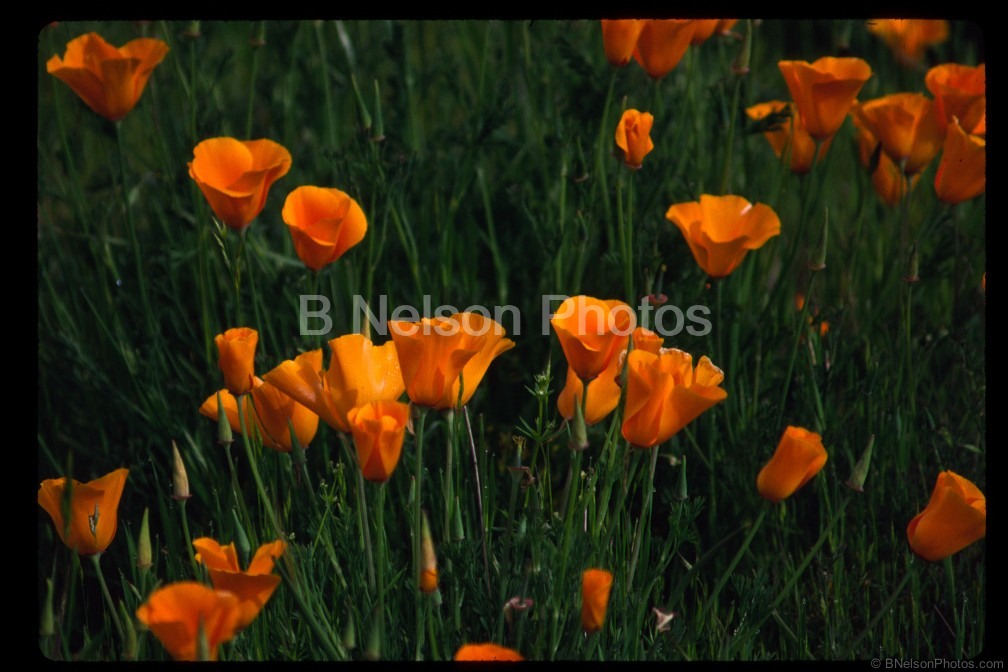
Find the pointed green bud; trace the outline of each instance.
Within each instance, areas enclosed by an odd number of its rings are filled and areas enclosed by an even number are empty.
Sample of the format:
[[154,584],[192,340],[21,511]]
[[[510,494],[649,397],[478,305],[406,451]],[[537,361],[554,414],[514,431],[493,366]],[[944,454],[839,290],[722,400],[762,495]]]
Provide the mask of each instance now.
[[344,648],[348,650],[352,650],[356,648],[356,628],[352,613],[348,606],[341,636],[341,641]]
[[[572,451],[581,451],[585,449],[589,446],[586,424],[581,403],[574,403],[574,416],[571,426],[571,439],[568,446]],[[587,394],[587,387],[585,385],[583,394]]]
[[[370,131],[372,127],[372,117],[362,96],[355,76],[351,73],[351,83],[358,106],[359,112],[361,119],[362,126],[366,131]],[[369,326],[369,321],[365,320],[365,324]]]
[[904,280],[908,283],[912,284],[918,282],[920,278],[918,274],[919,268],[917,244],[915,243],[911,246],[911,251],[908,258],[907,269],[907,273],[904,277]]
[[251,548],[249,540],[237,514],[236,510],[232,508],[232,514],[234,526],[234,543],[242,561],[242,566],[248,566],[249,556]]
[[849,487],[858,492],[864,492],[863,488],[869,469],[875,436],[871,435],[866,448],[861,457],[855,465],[850,478],[845,484]]
[[149,510],[145,508],[142,518],[137,543],[137,555],[136,564],[142,573],[147,573],[152,565],[152,550],[149,529]]
[[829,223],[828,218],[828,207],[825,209],[824,222],[819,243],[817,246],[813,257],[809,264],[809,269],[813,271],[822,271],[826,266],[825,262],[827,250],[828,234]]
[[123,634],[124,636],[122,658],[125,660],[131,661],[136,659],[137,651],[137,635],[132,615],[128,611],[124,602],[120,600],[118,604],[119,617],[123,627]]
[[172,442],[173,464],[173,492],[172,497],[179,501],[184,501],[191,497],[186,469],[180,453],[174,440]]
[[681,461],[679,476],[673,496],[677,501],[684,501],[688,498],[686,469],[686,457],[684,454]]
[[46,581],[47,586],[45,602],[44,601],[40,622],[39,636],[44,637],[52,636],[55,634],[53,604],[54,594],[54,584],[52,579],[47,578]]
[[459,498],[455,497],[452,514],[452,541],[461,541],[465,539],[465,534],[461,516],[461,510]]
[[381,659],[381,650],[382,646],[381,635],[381,625],[379,621],[381,617],[381,611],[377,606],[373,612],[368,635],[368,642],[367,647],[364,653],[364,658],[367,660],[376,661]]
[[[297,437],[292,421],[288,417],[288,428],[292,449],[293,463],[299,468],[303,466],[306,462],[304,449]],[[301,475],[299,471],[297,475]]]
[[216,396],[218,413],[218,444],[228,446],[233,442],[233,436],[231,426],[227,418],[224,406],[222,402],[220,391],[218,391]]

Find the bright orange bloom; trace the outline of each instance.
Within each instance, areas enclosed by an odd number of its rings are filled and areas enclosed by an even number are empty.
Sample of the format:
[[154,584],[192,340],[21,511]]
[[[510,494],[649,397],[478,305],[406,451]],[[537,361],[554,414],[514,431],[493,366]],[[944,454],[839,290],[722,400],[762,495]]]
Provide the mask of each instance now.
[[968,134],[962,129],[957,120],[953,119],[948,128],[941,160],[935,178],[935,190],[939,199],[948,203],[955,204],[975,197],[985,192],[986,152],[984,139]]
[[633,53],[634,58],[653,79],[661,79],[674,69],[681,60],[690,44],[695,27],[695,22],[691,20],[671,19],[648,20],[641,32]]
[[333,428],[348,434],[351,430],[347,415],[352,408],[374,401],[396,400],[405,389],[395,346],[391,341],[375,347],[370,340],[360,334],[350,334],[328,341],[332,353],[328,370],[322,370],[322,349],[305,352],[293,360],[286,360],[263,376],[266,381],[312,411]]
[[626,346],[636,320],[633,310],[624,302],[617,300],[604,301],[591,297],[581,295],[565,299],[551,319],[551,324],[556,332],[569,366],[583,382],[591,381],[604,371]]
[[334,188],[324,188],[312,186],[300,186],[287,196],[282,212],[283,221],[288,225],[297,254],[306,266],[316,271],[337,260],[348,250],[362,241],[367,231],[367,220],[358,203],[344,192]]
[[867,23],[868,30],[883,39],[900,62],[906,65],[915,65],[921,62],[926,48],[947,41],[949,33],[949,26],[947,20],[905,19],[874,19]]
[[224,377],[226,387],[235,396],[251,391],[254,381],[254,357],[259,335],[256,330],[246,327],[228,329],[222,334],[218,334],[215,338],[219,356],[219,367]]
[[922,171],[941,149],[944,135],[932,109],[933,101],[919,93],[897,93],[854,105],[851,112],[880,142],[883,150],[896,164],[901,165],[905,175],[913,175]]
[[635,109],[627,109],[623,114],[615,132],[615,141],[617,145],[624,153],[626,165],[633,169],[639,169],[645,156],[655,147],[650,135],[654,119],[650,113],[643,113]]
[[526,660],[518,651],[492,643],[481,643],[479,644],[465,644],[458,649],[454,657],[454,661],[493,661],[514,662]]
[[986,535],[986,499],[982,492],[969,480],[951,471],[944,471],[939,474],[930,499],[925,509],[911,520],[907,528],[908,541],[913,551],[928,561],[935,562],[954,554]]
[[925,76],[925,85],[934,97],[935,111],[943,132],[952,122],[953,118],[957,118],[963,129],[972,134],[980,134],[985,133],[985,112],[986,106],[985,63],[974,67],[952,63],[948,63],[932,67]]
[[757,488],[761,496],[775,503],[787,498],[803,486],[823,468],[828,456],[819,434],[794,426],[788,426],[785,431],[772,458],[759,473],[757,479]]
[[[880,198],[888,207],[893,207],[901,202],[905,194],[912,190],[919,180],[920,173],[909,177],[904,175],[897,164],[886,154],[879,149],[877,157],[877,165],[875,171],[871,173],[872,185]],[[852,115],[853,122],[858,131],[859,161],[866,168],[870,168],[873,156],[879,144],[877,139],[858,117]]]
[[257,616],[280,583],[280,576],[272,574],[275,559],[280,557],[286,550],[285,541],[279,540],[264,544],[257,550],[246,571],[240,570],[234,544],[222,546],[212,538],[204,537],[192,541],[196,551],[195,559],[206,566],[215,590],[226,591],[236,596],[238,600],[239,615],[235,627],[240,631],[249,625]]
[[104,552],[113,540],[117,529],[117,510],[128,472],[124,467],[86,483],[72,481],[69,505],[69,521],[64,518],[64,500],[68,478],[48,479],[41,483],[37,496],[39,505],[49,514],[60,538],[67,547],[81,555],[87,556]]
[[860,58],[823,57],[811,63],[805,61],[787,60],[779,61],[778,66],[785,80],[806,130],[816,140],[825,140],[838,131],[863,85],[872,74],[870,66]]
[[217,660],[217,649],[220,644],[231,640],[238,630],[237,624],[241,613],[236,596],[229,592],[220,591],[193,581],[181,581],[156,589],[136,611],[137,619],[148,627],[161,642],[174,660],[197,661],[197,646],[200,626],[205,633],[210,660]]
[[[587,404],[584,414],[585,423],[591,426],[606,418],[618,405],[622,389],[619,382],[625,355],[624,350],[620,355],[612,358],[605,371],[589,382]],[[575,404],[580,405],[584,386],[580,379],[571,367],[568,367],[566,382],[558,397],[557,404],[558,410],[566,420],[571,421],[575,416]],[[652,331],[638,326],[631,335],[633,348],[653,352],[657,354],[662,345],[663,339]]]
[[627,357],[627,385],[622,430],[623,437],[635,447],[649,449],[667,440],[700,415],[727,397],[726,391],[720,387],[725,374],[704,355],[694,369],[692,355],[677,349],[661,349],[657,354],[643,350],[632,350]]
[[714,35],[726,35],[738,21],[738,19],[695,19],[691,20],[694,25],[694,29],[691,41],[691,46],[698,46]]
[[687,202],[671,205],[666,213],[666,218],[677,226],[686,240],[698,265],[712,278],[724,278],[737,268],[749,251],[757,249],[780,232],[780,221],[777,215],[769,206],[758,203],[754,205],[743,198],[735,195],[714,196],[703,194],[698,201]]
[[[779,159],[786,153],[790,156],[790,170],[797,174],[804,174],[811,170],[816,151],[816,144],[805,128],[794,104],[782,101],[769,101],[746,108],[747,117],[755,121],[761,120],[772,114],[787,114],[786,119],[762,133]],[[820,163],[832,142],[832,136],[825,140],[819,154]]]
[[423,318],[420,322],[390,321],[391,336],[397,351],[407,393],[414,404],[436,409],[452,408],[457,404],[459,391],[463,393],[463,404],[468,400],[483,377],[492,359],[513,346],[513,342],[503,338],[503,328],[494,321],[476,313],[460,313],[445,317]]
[[158,39],[148,38],[135,39],[117,49],[96,33],[91,32],[69,41],[63,58],[55,55],[48,60],[46,66],[47,71],[67,84],[93,111],[111,121],[117,121],[131,111],[138,101],[154,69],[162,60],[169,50],[168,44]]
[[399,460],[409,413],[408,405],[399,401],[387,400],[371,402],[351,409],[348,413],[347,417],[353,437],[359,464],[363,475],[369,481],[383,483],[389,479]]
[[202,141],[194,149],[194,159],[188,163],[190,177],[196,182],[216,216],[229,228],[240,230],[249,225],[264,208],[269,189],[276,180],[282,177],[289,171],[291,164],[291,155],[284,147],[273,141],[266,139],[242,141],[229,137],[218,137]]
[[[317,432],[319,416],[274,386],[255,376],[252,393],[245,397],[245,422],[248,429],[256,428],[265,446],[281,452],[290,453],[293,447],[290,436],[288,421],[293,425],[298,442],[303,448],[307,448]],[[226,416],[231,427],[235,432],[242,433],[236,398],[225,388],[220,393]],[[199,409],[201,414],[216,421],[218,417],[217,394],[208,397]]]
[[622,67],[628,65],[640,34],[645,24],[643,19],[623,19],[611,20],[601,19],[603,45],[606,58],[613,66]]
[[611,572],[601,569],[588,569],[583,572],[582,579],[582,601],[581,618],[583,627],[586,632],[591,633],[601,630],[606,618],[607,609],[613,580]]

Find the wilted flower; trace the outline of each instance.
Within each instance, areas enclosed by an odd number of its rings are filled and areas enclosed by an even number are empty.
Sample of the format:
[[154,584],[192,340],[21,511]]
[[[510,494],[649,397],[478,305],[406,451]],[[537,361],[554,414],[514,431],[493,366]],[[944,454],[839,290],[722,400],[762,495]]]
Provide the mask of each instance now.
[[[88,556],[104,552],[113,540],[117,529],[117,511],[129,469],[122,468],[83,484],[74,479],[70,485],[69,501],[65,501],[68,495],[67,490],[68,486],[66,477],[45,480],[41,483],[37,497],[39,505],[49,514],[60,538],[66,546],[80,555]],[[64,516],[65,511],[70,519]]]
[[111,45],[96,33],[92,32],[73,39],[68,43],[63,57],[53,56],[47,61],[46,68],[48,72],[64,82],[95,112],[111,121],[117,121],[131,111],[138,101],[154,69],[162,60],[169,50],[168,45],[161,40],[152,38],[140,38],[133,40],[118,48]]

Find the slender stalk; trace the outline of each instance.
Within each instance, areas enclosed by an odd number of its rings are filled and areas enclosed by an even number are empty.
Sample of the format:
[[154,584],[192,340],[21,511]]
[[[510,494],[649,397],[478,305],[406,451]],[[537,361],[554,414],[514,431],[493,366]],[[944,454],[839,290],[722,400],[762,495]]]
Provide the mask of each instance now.
[[193,572],[193,577],[198,580],[201,576],[197,562],[196,563],[186,512],[186,499],[178,499],[181,520],[189,558]]
[[715,602],[717,597],[730,578],[736,567],[748,549],[757,532],[760,528],[769,508],[764,506],[757,517],[743,543],[725,571],[720,578],[714,589],[708,597],[700,611],[700,613],[696,619],[697,627],[704,628],[705,617]]
[[808,287],[805,296],[805,298],[795,331],[789,358],[789,362],[782,389],[777,426],[783,418],[788,393],[792,378],[793,371],[798,349],[799,340],[802,333],[806,327],[806,317],[811,299],[811,293],[817,273],[812,273],[810,277]]
[[129,202],[126,178],[126,167],[121,127],[122,121],[117,121],[114,125],[116,130],[118,157],[121,181],[121,192],[123,205],[127,221],[127,226],[136,268],[137,280],[141,301],[143,307],[149,334],[154,342],[161,342],[153,337],[157,334],[147,291],[146,280],[147,269],[143,264],[136,228]]
[[369,529],[368,518],[368,513],[363,475],[361,469],[357,468],[357,479],[358,501],[360,508],[362,519],[362,529],[364,538],[366,559],[367,559],[366,565],[369,585],[373,592],[376,586],[375,575],[375,565],[372,547],[372,542]]
[[852,654],[856,651],[858,646],[874,629],[876,625],[881,618],[889,613],[889,608],[903,590],[913,575],[914,571],[912,564],[901,581],[891,594],[887,598],[876,612],[875,615],[858,637],[854,641],[850,648]]
[[654,479],[658,454],[658,446],[651,448],[651,456],[649,474],[646,487],[642,496],[643,498],[641,513],[639,518],[632,551],[628,576],[626,584],[627,592],[632,587],[637,564],[644,527],[650,527],[651,519],[651,506],[654,487]]
[[420,589],[419,579],[421,571],[421,525],[423,448],[424,430],[427,408],[420,406],[416,406],[417,415],[415,421],[416,454],[415,473],[415,497],[413,515],[413,578],[415,586],[416,604],[416,643],[415,658],[419,661],[423,645],[424,631],[423,626],[424,606],[426,602],[424,593]]
[[474,439],[468,413],[467,407],[463,406],[462,410],[465,418],[466,425],[471,451],[471,455],[475,480],[476,497],[480,524],[480,534],[484,564],[486,586],[489,595],[491,589],[488,556],[482,499],[482,489],[479,476],[479,468]]
[[[259,472],[257,462],[254,456],[246,425],[245,413],[239,412],[239,416],[242,438],[250,468],[257,490],[265,508],[275,534],[279,535],[282,533],[279,525],[279,521],[272,506],[271,500],[268,497]],[[237,403],[238,408],[242,409],[246,394],[238,396]]]
[[120,621],[116,607],[112,599],[105,580],[103,574],[100,564],[100,558],[103,553],[97,553],[90,556],[95,569],[102,593],[105,599],[108,610],[121,642],[126,643],[123,627]]
[[[251,41],[252,57],[251,70],[249,80],[247,110],[245,130],[245,139],[251,139],[252,125],[255,94],[255,85],[258,69],[259,53],[262,45],[257,42],[256,32],[254,30]],[[264,21],[259,21],[261,31],[265,30]]]
[[380,643],[379,650],[385,641],[385,612],[384,605],[386,597],[386,587],[387,583],[385,553],[385,537],[384,516],[386,483],[378,485],[377,494],[377,501],[375,515],[375,521],[378,588],[378,607],[379,611],[378,622]]

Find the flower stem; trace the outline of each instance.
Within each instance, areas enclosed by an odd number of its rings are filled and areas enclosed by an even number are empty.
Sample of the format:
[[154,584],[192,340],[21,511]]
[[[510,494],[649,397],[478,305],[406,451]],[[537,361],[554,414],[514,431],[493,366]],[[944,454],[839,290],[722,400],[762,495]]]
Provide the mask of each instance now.
[[658,446],[651,448],[651,456],[648,480],[643,495],[642,507],[635,536],[626,586],[628,593],[633,585],[633,580],[637,564],[644,527],[650,527],[651,517],[651,507],[656,466],[658,454]]
[[871,633],[878,622],[883,616],[889,614],[889,608],[903,590],[913,575],[914,569],[912,564],[901,581],[877,611],[875,615],[851,646],[850,651],[854,652],[863,639]]
[[[280,536],[281,532],[278,519],[276,516],[269,498],[264,487],[253,452],[251,443],[249,440],[245,413],[239,412],[239,416],[242,438],[250,468],[260,497],[266,510],[271,525],[275,534]],[[244,394],[238,396],[237,405],[240,410],[243,409],[243,405],[246,395]]]
[[815,278],[818,274],[813,272],[810,277],[801,313],[799,317],[792,344],[787,371],[782,388],[782,393],[779,406],[779,412],[777,426],[779,426],[783,417],[797,353],[800,336],[807,326],[806,317],[811,299],[811,294]]
[[729,579],[743,556],[746,552],[760,527],[767,513],[768,507],[763,507],[738,551],[708,597],[700,611],[700,613],[696,620],[696,624],[702,628],[704,623],[704,618]]
[[424,428],[427,409],[421,406],[416,406],[415,437],[416,441],[415,492],[413,530],[413,577],[415,586],[416,604],[416,647],[415,654],[416,660],[420,660],[424,634],[423,623],[423,608],[426,602],[424,593],[420,590],[421,554],[421,525],[423,448]]
[[187,500],[183,499],[179,501],[179,506],[186,546],[193,572],[194,579],[199,580],[201,576],[197,562],[196,563],[186,512],[186,506]]
[[113,602],[101,569],[100,562],[101,553],[97,553],[90,556],[95,569],[100,586],[108,608],[108,610],[121,642],[125,643],[125,637],[123,628],[119,618],[117,610]]
[[[156,334],[155,325],[148,297],[145,278],[148,270],[143,265],[135,224],[130,207],[126,179],[126,172],[124,152],[124,146],[121,129],[121,120],[114,123],[117,141],[123,205],[127,221],[127,225],[136,268],[138,286],[149,334],[153,341]],[[160,342],[159,338],[154,342]]]

